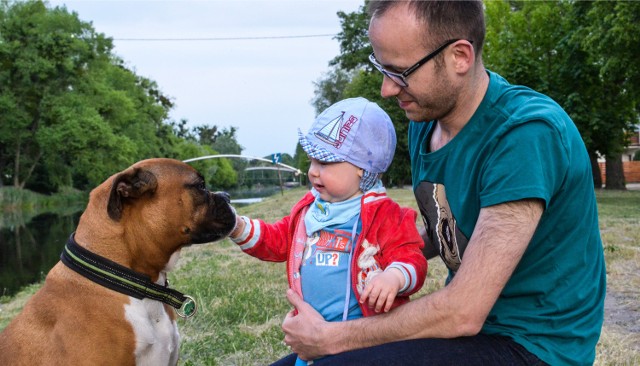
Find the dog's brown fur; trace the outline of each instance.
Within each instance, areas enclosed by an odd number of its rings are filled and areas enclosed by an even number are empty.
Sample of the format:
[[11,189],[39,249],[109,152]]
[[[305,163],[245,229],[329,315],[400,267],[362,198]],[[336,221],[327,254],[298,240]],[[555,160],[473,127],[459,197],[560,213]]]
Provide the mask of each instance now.
[[[185,246],[218,240],[229,234],[235,224],[235,215],[225,195],[206,191],[202,176],[189,165],[170,159],[149,159],[137,163],[124,171],[114,175],[92,191],[88,205],[81,217],[75,235],[76,242],[90,251],[150,277],[154,281],[162,282],[173,254]],[[178,346],[175,337],[163,340],[176,347],[166,361],[158,363],[158,350],[152,350],[154,339],[144,338],[150,344],[143,343],[133,328],[150,326],[139,320],[127,320],[126,308],[136,301],[137,313],[150,322],[161,318],[175,328],[175,314],[171,307],[148,299],[140,301],[101,286],[85,278],[58,262],[47,276],[44,286],[28,301],[23,310],[0,335],[0,365],[122,365],[175,363]],[[142,305],[159,311],[139,313]],[[151,338],[164,337],[151,331]],[[155,351],[155,359],[146,356]]]

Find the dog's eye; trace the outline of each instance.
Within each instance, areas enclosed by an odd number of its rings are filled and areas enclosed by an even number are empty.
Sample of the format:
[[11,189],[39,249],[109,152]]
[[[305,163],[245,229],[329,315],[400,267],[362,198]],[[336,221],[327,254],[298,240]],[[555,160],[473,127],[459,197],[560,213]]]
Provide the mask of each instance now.
[[203,181],[199,183],[197,187],[200,190],[206,191],[207,189],[206,185],[204,181]]

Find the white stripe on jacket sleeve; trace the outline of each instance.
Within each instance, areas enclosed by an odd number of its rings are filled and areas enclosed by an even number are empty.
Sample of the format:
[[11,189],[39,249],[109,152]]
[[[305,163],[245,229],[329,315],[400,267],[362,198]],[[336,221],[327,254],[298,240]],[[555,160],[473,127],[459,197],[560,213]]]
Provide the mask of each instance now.
[[417,285],[417,276],[415,268],[412,265],[400,262],[394,262],[389,265],[385,271],[390,268],[395,268],[401,271],[405,278],[405,283],[404,287],[400,289],[398,293],[400,294],[414,290]]
[[238,244],[241,250],[245,251],[252,248],[257,242],[260,236],[260,224],[258,220],[252,220],[245,216],[241,216],[241,218],[245,223],[245,227],[242,233],[238,237],[234,238],[230,238],[234,243]]

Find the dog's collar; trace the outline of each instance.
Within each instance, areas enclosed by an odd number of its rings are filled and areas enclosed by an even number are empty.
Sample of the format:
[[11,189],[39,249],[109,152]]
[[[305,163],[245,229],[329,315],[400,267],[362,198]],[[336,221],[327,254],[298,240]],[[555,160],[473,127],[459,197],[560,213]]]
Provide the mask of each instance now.
[[168,288],[168,283],[164,286],[152,282],[150,277],[132,270],[94,253],[80,246],[76,242],[72,233],[61,255],[61,261],[68,267],[83,276],[96,283],[113,290],[139,299],[148,298],[162,302],[171,306],[176,309],[176,313],[181,317],[186,318],[193,316],[198,309],[194,299],[175,290]]

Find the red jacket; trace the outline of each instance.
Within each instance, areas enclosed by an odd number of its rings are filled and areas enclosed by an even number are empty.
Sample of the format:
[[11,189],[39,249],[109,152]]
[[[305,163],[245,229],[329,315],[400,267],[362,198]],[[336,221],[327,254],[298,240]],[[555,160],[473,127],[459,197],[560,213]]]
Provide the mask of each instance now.
[[[359,300],[368,274],[372,271],[386,268],[393,263],[396,267],[400,265],[408,276],[408,283],[404,290],[396,297],[392,308],[409,301],[409,296],[421,288],[425,280],[427,269],[427,262],[421,251],[424,245],[416,227],[416,212],[409,208],[403,208],[388,197],[383,188],[379,190],[371,190],[361,197],[361,212],[362,228],[355,251],[351,271],[352,289]],[[304,215],[315,198],[310,191],[293,207],[290,214],[274,224],[268,224],[261,220],[254,219],[248,222],[249,226],[241,237],[233,239],[244,252],[261,260],[279,262],[287,261],[287,274],[289,286],[302,296],[300,280],[300,270],[306,238],[304,227]],[[361,308],[364,316],[376,315],[374,310],[361,303]],[[375,264],[371,265],[373,257]],[[365,252],[368,247],[372,249]]]

